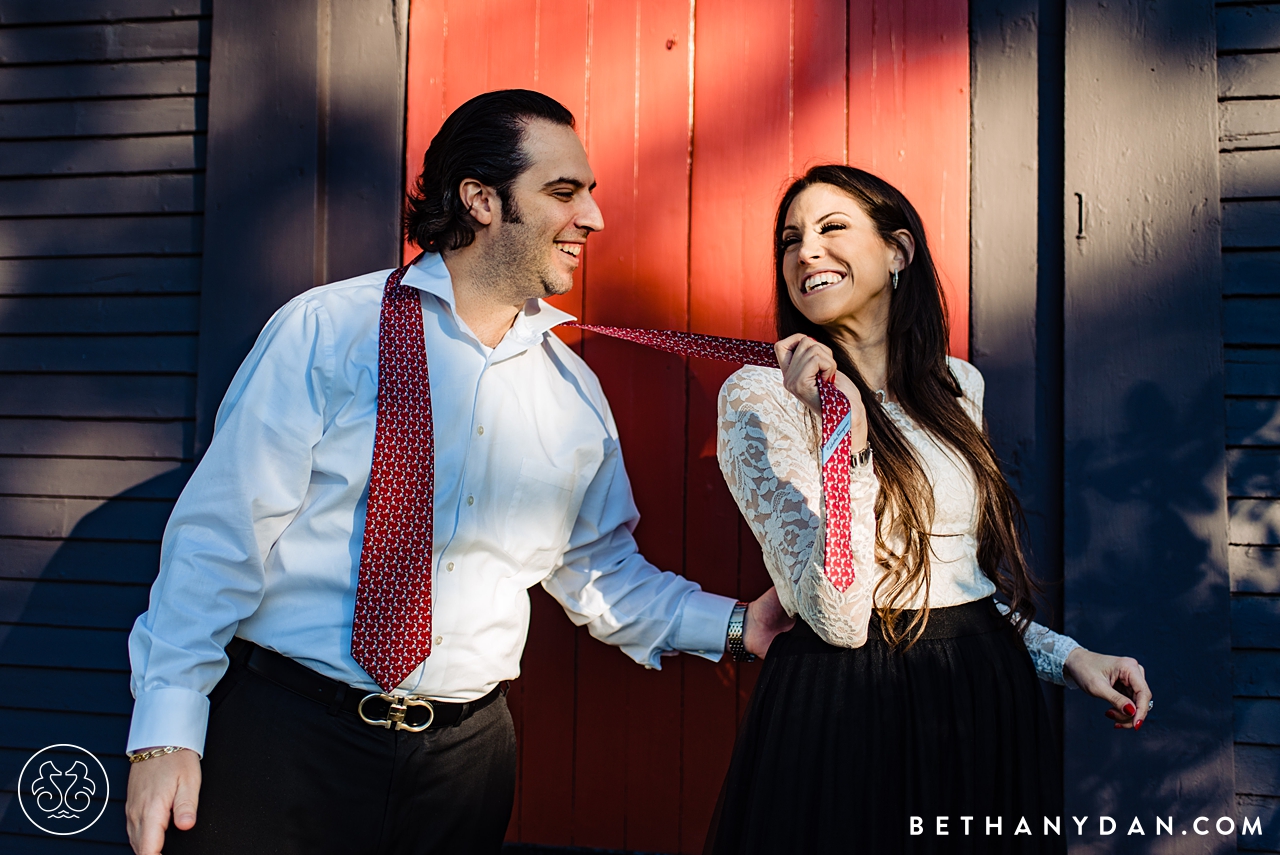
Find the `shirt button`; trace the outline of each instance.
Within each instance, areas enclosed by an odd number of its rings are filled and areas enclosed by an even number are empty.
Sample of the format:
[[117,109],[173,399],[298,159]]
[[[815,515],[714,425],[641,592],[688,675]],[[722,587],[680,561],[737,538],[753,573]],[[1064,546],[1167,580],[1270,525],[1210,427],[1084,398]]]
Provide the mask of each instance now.
[[482,435],[484,434],[484,430],[483,425],[479,426],[477,431],[478,435]]
[[436,645],[443,645],[444,641],[443,635],[436,635],[433,643]]
[[447,570],[451,573],[454,569],[454,563],[452,562],[448,562],[447,565]]
[[474,496],[468,496],[467,498],[467,502],[468,506],[470,506],[474,504]]

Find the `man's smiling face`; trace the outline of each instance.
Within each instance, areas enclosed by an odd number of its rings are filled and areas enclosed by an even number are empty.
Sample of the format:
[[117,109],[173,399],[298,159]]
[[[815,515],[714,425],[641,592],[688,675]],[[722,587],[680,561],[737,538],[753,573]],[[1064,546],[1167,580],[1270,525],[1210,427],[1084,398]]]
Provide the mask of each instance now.
[[588,235],[604,227],[602,215],[591,194],[595,186],[595,179],[580,140],[571,127],[535,119],[525,129],[523,147],[530,166],[514,181],[509,193],[509,205],[491,226],[491,250],[507,272],[511,283],[527,284],[530,289],[529,297],[543,297],[567,292],[572,288],[574,271],[578,268]]

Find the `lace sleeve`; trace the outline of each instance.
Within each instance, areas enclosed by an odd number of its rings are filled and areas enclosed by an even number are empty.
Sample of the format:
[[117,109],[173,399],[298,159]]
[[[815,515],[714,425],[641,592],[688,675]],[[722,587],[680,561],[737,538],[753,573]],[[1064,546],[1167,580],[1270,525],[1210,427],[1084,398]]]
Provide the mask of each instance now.
[[853,470],[851,484],[852,542],[856,580],[842,593],[833,586],[823,571],[825,529],[821,517],[821,472],[817,459],[818,437],[816,419],[781,385],[781,371],[748,366],[732,375],[720,390],[717,451],[720,468],[743,516],[762,547],[765,563],[786,611],[805,620],[822,639],[835,646],[854,648],[865,644],[872,605],[872,583],[869,569],[874,561],[875,505],[879,486],[870,465]]
[[[1023,636],[1024,643],[1030,654],[1039,678],[1048,682],[1075,687],[1073,682],[1069,682],[1064,675],[1064,664],[1071,651],[1081,646],[1071,637],[1057,633],[1033,621],[1028,626]],[[997,607],[1005,616],[1010,616],[1010,609],[1005,603],[997,602]]]

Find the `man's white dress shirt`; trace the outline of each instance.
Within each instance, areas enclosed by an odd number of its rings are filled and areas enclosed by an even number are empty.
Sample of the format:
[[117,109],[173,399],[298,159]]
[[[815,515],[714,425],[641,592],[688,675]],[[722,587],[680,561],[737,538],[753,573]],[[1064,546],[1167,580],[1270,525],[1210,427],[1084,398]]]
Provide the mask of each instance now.
[[[450,275],[439,254],[428,254],[408,271],[403,282],[421,291],[435,438],[432,654],[400,685],[401,690],[439,700],[466,701],[481,697],[501,681],[516,678],[529,624],[528,587],[541,583],[577,624],[646,665],[658,668],[663,652],[690,651],[714,660],[722,655],[733,599],[702,592],[697,584],[654,567],[640,555],[632,535],[638,518],[611,413],[596,376],[550,329],[572,317],[540,301],[531,301],[496,348],[485,347],[456,315]],[[270,320],[234,378],[217,415],[212,442],[173,510],[164,534],[159,575],[129,639],[135,707],[127,750],[177,744],[203,753],[209,693],[227,669],[225,646],[234,635],[275,650],[329,677],[372,692],[379,688],[351,657],[352,624],[375,431],[380,301],[388,270],[309,290],[285,305]]]

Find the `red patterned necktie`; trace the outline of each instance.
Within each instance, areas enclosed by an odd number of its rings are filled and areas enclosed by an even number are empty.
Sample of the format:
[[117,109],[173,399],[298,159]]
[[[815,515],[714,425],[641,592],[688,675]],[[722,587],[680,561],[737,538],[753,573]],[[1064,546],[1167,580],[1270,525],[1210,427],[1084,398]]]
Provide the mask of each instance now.
[[[850,486],[851,444],[850,434],[851,420],[849,400],[830,382],[819,378],[818,386],[822,426],[822,479],[826,532],[825,573],[837,590],[845,591],[853,581],[855,574],[850,543],[851,531]],[[779,367],[773,345],[765,342],[674,331],[642,330],[574,323],[565,325],[635,342],[668,352],[710,359],[769,367]]]
[[409,265],[392,272],[386,283],[381,303],[379,326],[377,411],[368,503],[353,623],[352,656],[385,692],[393,691],[431,652],[432,493],[434,484],[434,447],[427,359],[419,291],[402,283]]
[[[376,428],[365,528],[359,566],[351,655],[385,692],[393,691],[431,652],[432,495],[434,484],[434,448],[428,371],[419,291],[402,283],[409,264],[392,272],[386,283],[380,307]],[[818,385],[822,416],[822,476],[827,529],[826,573],[838,590],[845,591],[855,578],[850,542],[849,475],[850,471],[849,402],[833,384],[820,380]],[[568,325],[679,354],[777,368],[773,346],[764,342],[671,331],[636,330],[583,324]]]

